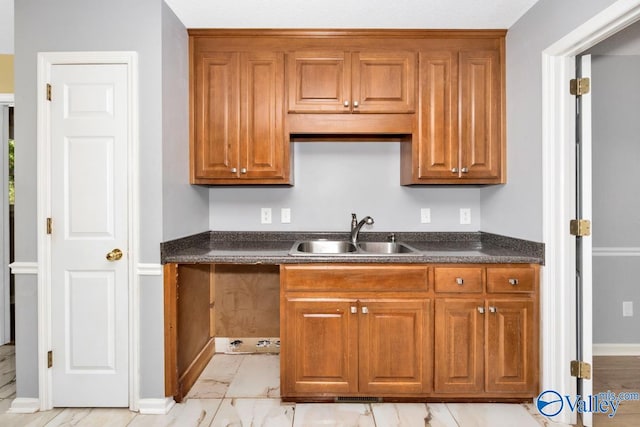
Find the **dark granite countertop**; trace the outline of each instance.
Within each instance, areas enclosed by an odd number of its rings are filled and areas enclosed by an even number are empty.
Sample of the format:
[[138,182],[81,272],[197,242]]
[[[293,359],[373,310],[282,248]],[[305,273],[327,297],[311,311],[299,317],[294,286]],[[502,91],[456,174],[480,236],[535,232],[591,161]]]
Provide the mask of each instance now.
[[[332,263],[529,263],[544,264],[544,244],[536,242],[481,232],[394,232],[397,241],[405,243],[418,251],[414,254],[388,255],[291,255],[290,251],[295,241],[320,239],[337,240],[349,240],[349,233],[331,232],[251,232],[209,231],[161,243],[161,263],[206,263],[251,264]],[[386,241],[391,232],[361,232],[359,241]]]

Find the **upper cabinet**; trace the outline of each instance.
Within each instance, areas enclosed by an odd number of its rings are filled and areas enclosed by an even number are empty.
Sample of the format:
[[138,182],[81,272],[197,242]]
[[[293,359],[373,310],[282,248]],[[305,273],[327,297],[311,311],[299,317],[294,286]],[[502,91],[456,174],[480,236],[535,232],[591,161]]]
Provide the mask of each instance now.
[[415,109],[416,69],[416,53],[399,51],[387,52],[369,52],[323,51],[306,50],[289,53],[287,63],[289,112],[294,113],[413,113]]
[[191,172],[191,182],[195,184],[276,184],[289,183],[289,144],[284,134],[284,54],[280,52],[204,52],[192,57]]
[[496,184],[505,182],[504,97],[503,73],[504,68],[500,49],[473,48],[462,46],[454,49],[421,51],[419,59],[420,67],[419,81],[420,111],[418,118],[418,131],[410,145],[402,145],[402,184],[435,184],[439,183],[454,184]]
[[292,184],[290,141],[296,138],[349,138],[357,140],[387,139],[401,142],[400,170],[401,184],[496,184],[506,182],[505,150],[504,31],[482,30],[190,30],[190,120],[191,182],[195,184]]

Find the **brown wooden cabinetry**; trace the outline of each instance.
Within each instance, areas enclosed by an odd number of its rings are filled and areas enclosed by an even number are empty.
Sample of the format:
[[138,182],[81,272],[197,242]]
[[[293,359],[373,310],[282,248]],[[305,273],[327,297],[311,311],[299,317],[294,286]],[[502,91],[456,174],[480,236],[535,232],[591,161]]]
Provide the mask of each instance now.
[[287,67],[289,112],[300,113],[412,113],[415,109],[416,72],[416,53],[399,51],[387,52],[349,52],[338,50],[336,51],[298,51],[288,54]]
[[[427,290],[427,266],[370,266],[332,265],[330,270],[320,265],[281,266],[281,386],[283,399],[291,400],[332,398],[338,396],[368,395],[373,396],[419,396],[431,390],[431,299],[424,297]],[[394,289],[394,283],[402,283],[402,293]]]
[[467,46],[462,42],[459,47],[439,50],[421,50],[419,54],[419,83],[420,109],[418,119],[418,132],[411,146],[404,144],[402,159],[402,184],[434,183],[493,184],[505,182],[504,98],[504,81],[503,47],[490,49]]
[[284,135],[284,53],[267,51],[239,52],[222,52],[199,50],[196,42],[192,42],[191,109],[191,182],[195,184],[226,184],[289,183],[289,144]]
[[[440,291],[435,300],[435,368],[434,393],[470,396],[483,394],[493,396],[526,397],[534,396],[538,391],[538,301],[537,296],[538,266],[528,266],[477,267],[486,286],[482,296],[470,298],[468,294],[456,295],[466,286],[465,277],[471,272],[467,269],[454,278],[447,274],[438,274],[438,266],[434,270],[436,292]],[[438,284],[438,276],[444,283]]]

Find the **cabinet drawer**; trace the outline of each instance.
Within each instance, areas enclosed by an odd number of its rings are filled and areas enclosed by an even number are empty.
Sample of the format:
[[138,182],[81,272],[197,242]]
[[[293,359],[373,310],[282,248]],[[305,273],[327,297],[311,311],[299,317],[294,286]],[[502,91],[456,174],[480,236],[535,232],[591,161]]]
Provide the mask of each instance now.
[[435,292],[447,292],[464,293],[475,292],[480,293],[483,289],[482,283],[483,271],[482,267],[468,267],[464,268],[452,267],[436,267],[434,270],[435,284]]
[[371,265],[366,266],[356,265],[339,265],[282,265],[281,270],[281,283],[286,290],[291,291],[307,290],[340,291],[428,291],[428,267],[423,266]]
[[523,267],[503,267],[487,268],[487,291],[493,293],[529,293],[535,291],[535,279],[536,275],[535,268],[531,266]]

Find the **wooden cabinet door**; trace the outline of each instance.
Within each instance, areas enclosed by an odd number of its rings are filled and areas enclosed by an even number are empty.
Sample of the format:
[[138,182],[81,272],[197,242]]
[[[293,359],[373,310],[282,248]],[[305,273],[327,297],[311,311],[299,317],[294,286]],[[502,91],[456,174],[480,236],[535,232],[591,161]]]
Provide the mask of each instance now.
[[239,158],[240,104],[239,82],[240,72],[240,56],[236,53],[207,53],[195,58],[193,64],[192,86],[191,143],[191,183],[205,183],[209,179],[227,179],[239,176],[238,162]]
[[534,311],[534,302],[529,299],[492,299],[488,301],[487,320],[487,377],[486,392],[495,392],[530,393],[534,396],[537,392],[538,338],[535,325],[536,315]]
[[330,394],[355,393],[358,389],[358,323],[357,304],[355,300],[331,300],[286,298],[284,307],[286,320],[282,338],[281,373],[283,377],[283,396],[330,393]]
[[357,113],[411,113],[415,111],[416,71],[416,52],[357,52],[352,54],[352,112]]
[[461,158],[460,167],[461,177],[468,180],[489,179],[500,182],[502,175],[502,126],[501,69],[498,51],[461,51],[459,55],[460,119],[460,134]]
[[298,51],[288,54],[287,64],[288,86],[288,112],[303,113],[350,113],[351,105],[351,74],[350,54],[343,51]]
[[377,299],[373,300],[360,300],[359,329],[360,368],[359,373],[359,392],[369,394],[421,394],[431,390],[431,346],[430,301],[426,299],[401,300],[397,299]]
[[419,116],[419,128],[418,141],[414,141],[414,163],[413,167],[418,179],[425,179],[432,178],[447,179],[458,178],[457,170],[459,163],[458,128],[458,87],[457,83],[458,69],[457,51],[430,51],[420,53],[419,61],[420,65],[419,84],[421,110]]
[[484,301],[480,299],[443,299],[436,299],[435,306],[435,325],[434,390],[439,393],[476,393],[484,390],[484,360],[483,356],[484,352]]
[[288,144],[285,140],[283,123],[284,107],[284,54],[280,52],[256,52],[242,54],[242,64],[243,70],[241,92],[241,133],[240,146],[241,158],[239,168],[241,178],[253,180],[287,178],[288,172]]

